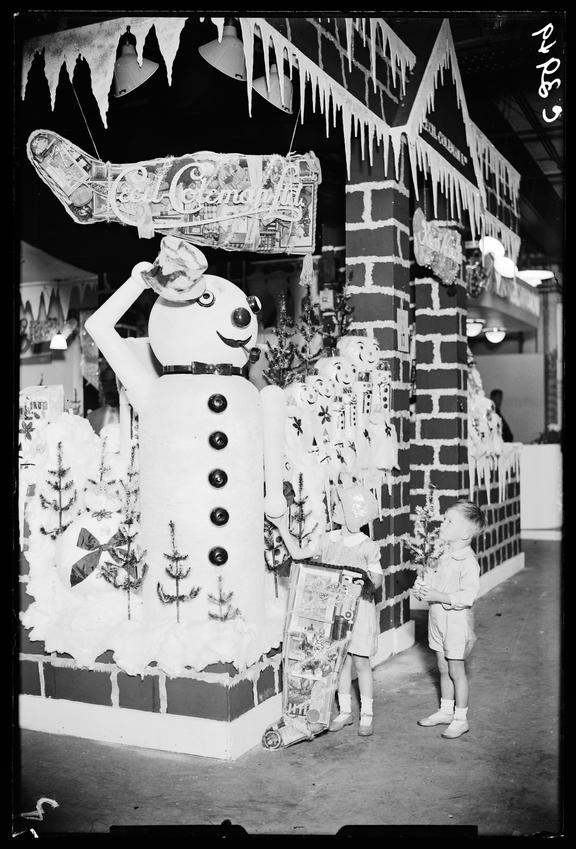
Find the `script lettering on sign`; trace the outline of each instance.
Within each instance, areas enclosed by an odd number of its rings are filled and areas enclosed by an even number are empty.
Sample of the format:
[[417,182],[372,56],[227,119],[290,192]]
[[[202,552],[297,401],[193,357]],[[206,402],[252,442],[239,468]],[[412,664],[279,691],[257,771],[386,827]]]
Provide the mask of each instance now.
[[117,164],[98,161],[64,138],[48,130],[37,130],[30,135],[27,146],[28,157],[42,180],[47,183],[77,223],[86,224],[115,221],[136,227],[141,238],[152,238],[154,234],[175,235],[194,244],[229,250],[246,250],[265,253],[307,254],[313,251],[315,242],[317,188],[321,180],[320,163],[314,154],[268,155],[221,154],[207,151],[128,164]]
[[428,221],[422,210],[418,208],[415,212],[413,219],[414,252],[416,261],[421,266],[430,268],[445,286],[451,286],[460,274],[462,262],[461,235],[453,229],[442,227],[433,221]]

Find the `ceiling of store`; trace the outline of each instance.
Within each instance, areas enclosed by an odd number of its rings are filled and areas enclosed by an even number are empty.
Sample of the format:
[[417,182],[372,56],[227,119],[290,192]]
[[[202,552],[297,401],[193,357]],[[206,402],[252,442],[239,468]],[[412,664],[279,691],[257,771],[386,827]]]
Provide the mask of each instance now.
[[[549,124],[542,118],[542,110],[562,101],[564,94],[563,74],[565,58],[564,12],[513,12],[448,13],[470,116],[521,175],[520,202],[522,248],[518,267],[545,267],[562,263],[564,230],[564,116]],[[194,48],[215,36],[213,24],[196,22],[182,30],[187,49],[180,49],[174,66],[172,86],[168,88],[164,66],[143,86],[125,98],[110,98],[109,130],[103,129],[85,72],[79,63],[74,83],[82,111],[69,84],[60,86],[54,114],[50,111],[46,83],[31,74],[28,97],[17,110],[17,143],[22,151],[29,132],[42,127],[55,130],[94,155],[94,144],[102,159],[125,162],[171,154],[176,155],[204,149],[225,152],[262,153],[263,138],[267,151],[288,152],[294,128],[294,116],[286,116],[261,98],[253,97],[253,119],[248,121],[245,96],[239,97],[241,85],[207,65]],[[115,225],[77,226],[22,156],[16,164],[17,208],[21,231],[19,237],[84,269],[123,273],[123,265],[154,258],[158,240],[140,241],[134,229]],[[319,220],[331,224],[343,219],[345,169],[341,133],[335,132],[326,140],[324,116],[307,114],[306,124],[297,126],[293,144],[296,151],[314,150],[321,159],[323,174],[318,211]],[[27,12],[17,17],[17,36],[25,38],[114,18],[118,14]],[[417,20],[441,20],[439,13],[392,14],[385,19],[412,49]],[[559,71],[546,79],[561,75],[562,85],[545,100],[538,93],[541,71],[536,66],[552,57],[559,57]],[[556,41],[546,56],[538,52],[542,37],[531,34],[551,22],[555,30],[548,42]],[[147,57],[157,60],[155,38],[147,39]]]

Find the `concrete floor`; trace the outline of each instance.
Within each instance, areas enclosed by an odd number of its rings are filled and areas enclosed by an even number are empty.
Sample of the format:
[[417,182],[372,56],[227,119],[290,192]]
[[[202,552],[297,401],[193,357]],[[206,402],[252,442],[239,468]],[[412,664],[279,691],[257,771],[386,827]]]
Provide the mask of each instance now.
[[43,821],[17,821],[15,828],[32,826],[38,835],[109,833],[110,826],[219,825],[227,819],[254,835],[333,835],[343,825],[477,826],[479,836],[559,835],[564,832],[560,802],[561,755],[560,694],[561,583],[560,542],[523,540],[527,567],[480,599],[475,606],[478,641],[469,663],[471,732],[454,741],[441,739],[442,727],[423,729],[415,723],[437,707],[437,681],[434,658],[425,643],[426,611],[415,611],[417,644],[375,669],[375,734],[370,738],[358,738],[355,725],[275,753],[256,747],[234,762],[138,749],[28,731],[21,731],[19,745],[21,788],[14,809],[18,812],[31,811],[41,795],[57,800],[59,808],[47,810]]

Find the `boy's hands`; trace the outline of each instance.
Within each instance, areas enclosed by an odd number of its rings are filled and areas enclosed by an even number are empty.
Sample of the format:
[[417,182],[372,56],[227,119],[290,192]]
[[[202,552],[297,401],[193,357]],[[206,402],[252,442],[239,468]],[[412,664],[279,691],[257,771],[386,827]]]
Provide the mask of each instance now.
[[425,584],[423,584],[418,591],[420,600],[430,603],[449,603],[450,601],[448,594],[439,591],[432,588]]

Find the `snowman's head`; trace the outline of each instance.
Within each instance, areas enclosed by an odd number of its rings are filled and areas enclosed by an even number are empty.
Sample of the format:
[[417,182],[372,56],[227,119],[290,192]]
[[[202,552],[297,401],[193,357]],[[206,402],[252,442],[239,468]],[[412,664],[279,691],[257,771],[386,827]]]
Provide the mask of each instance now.
[[257,320],[260,304],[256,297],[247,295],[227,279],[206,274],[201,278],[204,285],[202,293],[193,301],[171,301],[159,296],[150,313],[148,328],[150,345],[161,365],[185,365],[195,361],[207,363],[226,363],[241,367],[247,364],[252,347],[255,343],[258,331]]
[[318,399],[325,402],[332,399],[335,393],[335,388],[334,381],[327,377],[323,377],[319,375],[311,375],[306,377],[306,383],[313,387],[317,394]]
[[347,357],[340,356],[319,359],[316,364],[316,369],[319,375],[330,379],[334,382],[336,390],[340,391],[344,388],[351,388],[356,379],[356,368],[352,361]]
[[370,338],[350,335],[342,337],[338,344],[338,351],[341,355],[349,358],[354,364],[358,371],[372,371],[376,366],[380,353],[379,345],[376,340]]

